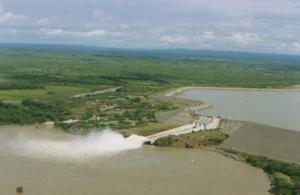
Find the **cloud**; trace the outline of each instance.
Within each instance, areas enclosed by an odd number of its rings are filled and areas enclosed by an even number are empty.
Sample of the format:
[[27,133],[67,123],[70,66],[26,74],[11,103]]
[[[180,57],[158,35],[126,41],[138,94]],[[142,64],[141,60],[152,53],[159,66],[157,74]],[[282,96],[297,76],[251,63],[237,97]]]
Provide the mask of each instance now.
[[104,30],[99,29],[88,31],[75,31],[59,29],[40,29],[38,32],[39,35],[46,36],[66,37],[89,38],[100,38],[106,36],[122,36],[123,34],[124,33],[118,32],[112,32]]
[[257,34],[253,33],[243,33],[239,32],[237,33],[233,33],[230,35],[230,39],[231,39],[237,44],[240,46],[244,46],[254,44],[259,41],[261,41],[261,37]]
[[257,33],[239,32],[234,32],[228,33],[216,31],[203,31],[195,29],[193,30],[189,29],[188,31],[184,31],[184,30],[179,33],[177,32],[166,34],[160,37],[160,40],[163,44],[173,46],[171,45],[180,46],[187,46],[191,48],[199,48],[199,47],[207,49],[209,46],[213,46],[217,49],[230,48],[228,47],[235,48],[238,46],[238,48],[246,48],[255,45],[259,44],[262,40],[261,35]]
[[238,23],[238,26],[244,29],[248,29],[251,30],[255,28],[256,26],[256,25],[255,21],[251,18],[247,18],[242,20]]
[[27,18],[25,15],[17,14],[14,13],[6,10],[4,8],[1,4],[0,7],[0,24],[3,25],[15,25],[17,24],[26,22]]
[[81,36],[88,38],[98,37],[102,37],[108,34],[108,32],[104,30],[91,30],[93,31],[81,32],[80,35]]
[[292,45],[296,48],[300,48],[300,43],[298,42],[296,42]]
[[165,35],[161,37],[160,40],[164,43],[172,45],[183,45],[189,43],[189,41],[190,41],[188,37],[180,35]]
[[[149,1],[133,0],[128,1],[120,0],[73,0],[70,7],[71,0],[44,0],[34,4],[35,0],[24,1],[20,0],[0,0],[4,7],[0,5],[0,41],[5,42],[30,41],[40,43],[44,41],[48,43],[67,43],[90,44],[108,47],[152,48],[169,47],[173,46],[186,48],[201,49],[239,50],[244,51],[294,53],[299,50],[300,24],[300,5],[298,0],[266,0],[262,1],[256,0],[212,0],[208,1],[202,0],[153,0]],[[9,29],[15,29],[12,34]]]
[[119,19],[117,17],[109,15],[106,14],[104,10],[100,9],[95,9],[93,12],[92,17],[93,15],[93,17],[96,21],[105,23],[105,22],[109,23],[107,22],[118,22]]
[[93,17],[97,19],[100,19],[104,17],[104,11],[100,9],[95,9],[93,13]]
[[73,33],[69,31],[65,31],[61,29],[41,29],[39,32],[41,35],[54,36],[69,35]]
[[300,42],[296,42],[294,43],[293,44],[294,52],[297,52],[295,53],[300,54]]
[[37,25],[42,26],[49,26],[51,22],[50,21],[48,18],[40,18],[42,19],[38,19],[36,22]]
[[203,37],[206,39],[211,39],[215,38],[215,33],[210,31],[207,31],[203,32]]

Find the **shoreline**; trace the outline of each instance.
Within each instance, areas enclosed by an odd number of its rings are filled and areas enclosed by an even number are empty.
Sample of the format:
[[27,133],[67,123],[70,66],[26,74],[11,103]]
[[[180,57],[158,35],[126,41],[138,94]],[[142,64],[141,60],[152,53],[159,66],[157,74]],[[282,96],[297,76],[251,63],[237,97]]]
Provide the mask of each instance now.
[[165,91],[166,92],[161,95],[164,97],[173,98],[177,98],[178,95],[180,95],[185,92],[193,90],[198,90],[196,89],[203,90],[217,90],[236,91],[265,91],[270,92],[285,91],[289,91],[300,92],[300,85],[295,85],[297,86],[293,86],[286,88],[251,88],[233,87],[212,87],[194,86],[190,86],[180,87],[172,89]]

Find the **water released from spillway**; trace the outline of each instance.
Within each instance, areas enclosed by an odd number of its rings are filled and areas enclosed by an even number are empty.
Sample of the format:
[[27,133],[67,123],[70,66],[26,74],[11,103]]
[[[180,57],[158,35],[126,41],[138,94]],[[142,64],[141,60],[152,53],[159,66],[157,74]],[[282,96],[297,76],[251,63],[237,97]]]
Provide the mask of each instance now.
[[60,132],[51,135],[50,132],[46,132],[42,130],[32,128],[34,129],[21,131],[9,139],[7,134],[5,137],[4,135],[0,136],[0,140],[3,140],[1,145],[4,145],[15,154],[25,156],[29,156],[37,158],[48,158],[65,161],[70,160],[79,160],[93,158],[103,155],[109,155],[128,150],[140,148],[147,139],[141,136],[133,135],[126,138],[114,131],[107,129],[93,133],[84,136],[64,134]]
[[76,136],[67,134],[55,129],[28,127],[12,127],[0,127],[0,195],[15,194],[16,186],[24,186],[24,195],[80,195],[84,194],[91,195],[107,194],[112,195],[128,194],[133,195],[151,195],[162,194],[166,195],[181,194],[189,195],[196,194],[219,194],[268,195],[269,181],[267,175],[263,171],[213,152],[195,149],[161,148],[150,146],[142,146],[145,137],[133,136],[126,138],[115,132],[108,130],[84,136]]

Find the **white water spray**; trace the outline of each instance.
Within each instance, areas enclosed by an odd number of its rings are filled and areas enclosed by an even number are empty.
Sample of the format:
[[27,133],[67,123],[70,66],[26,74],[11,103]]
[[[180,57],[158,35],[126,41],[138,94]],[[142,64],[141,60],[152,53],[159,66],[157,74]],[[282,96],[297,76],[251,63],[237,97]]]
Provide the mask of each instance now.
[[67,136],[67,139],[59,139],[57,140],[52,138],[38,137],[37,136],[33,138],[30,136],[23,135],[15,138],[9,143],[10,148],[18,154],[32,157],[45,158],[51,158],[63,160],[81,160],[92,158],[103,155],[108,155],[120,152],[122,151],[140,148],[147,139],[147,138],[141,136],[133,135],[125,138],[120,134],[111,130],[104,130],[99,132],[90,134],[86,136]]

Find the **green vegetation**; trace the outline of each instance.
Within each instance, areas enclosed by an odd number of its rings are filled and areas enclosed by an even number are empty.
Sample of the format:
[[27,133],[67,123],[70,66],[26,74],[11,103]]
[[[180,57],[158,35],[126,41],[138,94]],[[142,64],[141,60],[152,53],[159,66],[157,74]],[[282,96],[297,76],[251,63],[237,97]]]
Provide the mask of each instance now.
[[[43,122],[47,120],[53,120],[59,126],[73,133],[87,132],[87,129],[103,127],[111,127],[117,129],[131,129],[137,133],[140,128],[142,134],[148,134],[144,130],[156,124],[155,112],[175,109],[174,104],[162,102],[152,99],[151,95],[167,89],[189,85],[239,87],[256,87],[260,88],[271,87],[286,87],[300,83],[300,67],[296,61],[247,60],[237,59],[214,59],[199,57],[183,57],[171,55],[155,55],[124,50],[116,51],[100,51],[40,49],[29,48],[25,49],[11,49],[0,48],[0,100],[2,100],[0,111],[0,124],[30,123]],[[124,87],[116,92],[94,95],[81,98],[72,98],[75,94],[87,93],[110,88],[122,85]],[[37,106],[23,104],[26,99],[30,99],[34,102],[42,104]],[[81,121],[69,124],[61,122],[65,119],[77,119]],[[164,127],[157,128],[164,129]]]
[[175,136],[170,136],[157,139],[154,143],[154,145],[159,146],[168,146],[183,147],[190,148],[206,146],[214,146],[222,144],[224,140],[229,136],[225,134],[218,130],[205,130],[207,131],[192,132],[192,133]]
[[4,90],[19,89],[44,89],[44,86],[40,84],[32,83],[0,83],[0,90]]
[[299,195],[300,193],[300,165],[269,159],[265,157],[261,156],[253,155],[246,153],[226,149],[225,151],[239,156],[243,158],[246,162],[255,167],[262,168],[265,172],[269,174],[271,179],[271,192],[276,195]]
[[12,80],[33,83],[63,85],[123,85],[133,83],[137,81],[150,82],[155,86],[168,85],[185,85],[194,84],[206,86],[223,86],[246,87],[277,87],[288,86],[300,83],[300,67],[297,62],[287,61],[247,60],[192,58],[159,57],[143,55],[130,55],[125,51],[117,56],[114,53],[78,51],[63,51],[57,52],[54,50],[28,50],[0,49],[0,65],[2,76],[8,81]]
[[134,128],[137,127],[142,127],[146,126],[150,123],[156,123],[155,112],[168,110],[175,109],[172,105],[164,102],[157,102],[144,97],[134,97],[124,96],[119,92],[117,97],[113,96],[102,95],[95,99],[94,97],[84,98],[77,101],[81,104],[84,109],[80,114],[82,115],[79,117],[81,120],[77,122],[68,124],[61,122],[56,124],[60,127],[70,132],[75,133],[81,132],[90,129],[99,128],[110,127],[117,130]]
[[23,101],[22,101],[21,105],[17,105],[0,102],[0,125],[11,124],[25,124],[40,123],[48,121],[46,120],[57,121],[64,120],[69,114],[69,112],[65,109],[63,105],[57,104],[52,104],[29,100],[31,99],[27,99]]

